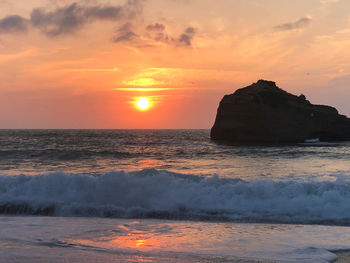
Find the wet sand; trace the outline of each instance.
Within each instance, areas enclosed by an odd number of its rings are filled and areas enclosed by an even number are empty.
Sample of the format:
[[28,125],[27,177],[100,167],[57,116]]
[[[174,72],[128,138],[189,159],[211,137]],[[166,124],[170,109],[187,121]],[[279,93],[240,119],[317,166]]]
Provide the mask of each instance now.
[[174,254],[173,256],[165,255],[152,256],[143,254],[133,253],[105,253],[105,251],[93,251],[77,249],[78,250],[72,249],[68,252],[65,247],[37,248],[22,246],[24,247],[8,247],[5,249],[0,249],[2,255],[0,259],[0,263],[10,262],[17,263],[39,263],[50,262],[54,263],[73,262],[95,263],[114,262],[131,262],[135,263],[138,262],[177,263],[192,263],[194,262],[201,263],[273,263],[273,261],[260,260],[256,259],[244,259],[236,257],[206,256],[197,256]]
[[336,251],[332,253],[320,247],[330,247],[342,249],[350,247],[349,243],[350,228],[346,227],[268,224],[223,223],[140,219],[88,218],[48,217],[0,216],[0,262],[22,262],[26,263],[49,262],[157,262],[185,263],[194,262],[236,262],[241,263],[254,262],[266,263],[270,262],[350,262],[350,251]]

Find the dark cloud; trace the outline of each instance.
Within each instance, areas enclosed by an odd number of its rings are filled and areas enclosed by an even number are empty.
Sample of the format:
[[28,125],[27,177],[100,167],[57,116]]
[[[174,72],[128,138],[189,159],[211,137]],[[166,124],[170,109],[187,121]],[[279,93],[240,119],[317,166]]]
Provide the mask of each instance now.
[[123,25],[116,31],[116,35],[113,39],[113,42],[117,43],[122,42],[130,42],[136,40],[138,37],[138,35],[134,33],[132,29],[132,25],[129,23],[127,23]]
[[157,32],[164,31],[166,27],[165,26],[164,24],[158,23],[153,23],[155,24],[151,24],[146,27],[146,30],[149,31],[155,31]]
[[6,18],[0,19],[0,33],[7,33],[18,32],[22,32],[27,30],[27,20],[17,15],[12,15],[8,16],[4,17]]
[[132,30],[132,24],[128,22],[129,23],[126,23],[119,27],[117,31],[119,33],[124,33]]
[[115,37],[113,40],[115,43],[122,42],[128,42],[132,41],[138,37],[134,32],[130,31],[128,32],[126,32],[120,35]]
[[[122,21],[133,19],[142,14],[144,0],[129,0],[123,5],[116,5],[82,4],[75,3],[48,11],[44,9],[38,8],[33,9],[30,16],[29,23],[34,27],[38,29],[48,36],[55,36],[73,33],[85,25],[99,20]],[[0,20],[0,32],[24,31],[27,25],[26,23],[28,20],[20,16],[15,15],[6,17]]]
[[184,31],[180,36],[176,37],[169,35],[166,31],[166,27],[164,24],[160,23],[156,22],[158,23],[149,24],[146,28],[146,36],[156,41],[165,43],[178,46],[192,46],[192,41],[196,33],[196,29],[192,27],[187,27]]
[[311,23],[312,19],[308,17],[303,17],[298,20],[299,21],[288,23],[282,24],[275,27],[276,30],[281,31],[285,31],[297,29],[303,28],[307,26]]
[[97,6],[92,6],[94,7],[90,7],[86,8],[85,12],[86,19],[93,19],[91,20],[99,19],[103,20],[103,19],[107,20],[111,20],[118,19],[124,15],[123,12],[124,11],[122,7],[106,6],[101,6],[103,7]]
[[183,34],[181,34],[178,40],[179,43],[181,44],[185,44],[187,46],[191,46],[192,44],[192,40],[196,32],[195,28],[191,27],[188,27]]
[[83,16],[84,11],[78,4],[74,3],[72,5],[65,7],[56,9],[56,10],[51,12],[47,12],[41,9],[34,9],[31,13],[30,20],[33,26],[38,28],[47,35],[52,36],[56,36],[61,34],[70,33],[74,31],[85,23],[86,23],[86,17]]
[[[49,10],[41,8],[34,8],[31,13],[29,19],[16,15],[8,16],[0,20],[0,33],[22,32],[26,30],[30,27],[37,29],[48,37],[55,37],[73,34],[83,27],[90,23],[97,21],[111,21],[116,23],[119,27],[115,32],[111,40],[115,43],[123,42],[139,47],[153,47],[158,41],[169,45],[190,47],[197,30],[192,27],[187,27],[181,35],[177,36],[173,36],[167,32],[167,28],[165,24],[157,22],[145,26],[142,21],[143,15],[143,8],[145,0],[128,0],[125,4],[121,5],[102,4],[97,0],[83,0],[62,6],[63,0],[51,0],[53,8]],[[61,4],[58,8],[57,4]]]
[[196,32],[195,28],[191,27],[188,27],[185,31],[186,34],[190,35],[194,35]]
[[86,24],[98,20],[106,20],[115,21],[132,18],[141,10],[140,5],[143,1],[135,0],[129,0],[124,6],[101,6],[97,5],[93,6],[85,6],[74,3],[68,6],[59,8],[51,12],[47,12],[41,9],[35,9],[32,11],[30,20],[33,26],[37,27],[49,36],[55,36],[70,33],[75,31]]
[[167,32],[165,32],[166,28],[166,25],[156,22],[157,23],[150,24],[146,26],[146,36],[158,42],[163,42],[168,43],[171,41],[173,41],[173,39],[168,36]]
[[177,37],[171,36],[166,30],[166,25],[156,22],[157,23],[150,24],[146,26],[146,35],[147,37],[152,39],[152,40],[169,44],[179,46],[188,46],[188,47],[192,46],[192,41],[196,33],[196,29],[193,27],[187,27],[181,35]]

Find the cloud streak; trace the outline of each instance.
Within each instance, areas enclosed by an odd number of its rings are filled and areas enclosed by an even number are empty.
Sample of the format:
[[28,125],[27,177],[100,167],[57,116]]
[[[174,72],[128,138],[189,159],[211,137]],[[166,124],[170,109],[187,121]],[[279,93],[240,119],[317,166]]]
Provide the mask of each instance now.
[[303,17],[298,20],[294,22],[285,23],[277,26],[274,28],[278,31],[287,31],[304,28],[308,26],[312,21],[313,20],[309,17]]
[[66,69],[63,71],[72,72],[115,72],[119,71],[119,68],[115,67],[113,68],[78,68]]

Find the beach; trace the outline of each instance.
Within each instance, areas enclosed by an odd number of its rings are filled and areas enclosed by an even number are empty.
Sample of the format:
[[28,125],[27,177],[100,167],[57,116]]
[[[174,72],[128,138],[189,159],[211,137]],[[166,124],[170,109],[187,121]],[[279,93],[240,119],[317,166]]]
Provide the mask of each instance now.
[[349,209],[350,197],[350,184],[349,143],[324,143],[281,146],[239,146],[222,144],[210,141],[208,130],[78,130],[60,131],[56,130],[32,131],[1,131],[0,188],[0,249],[2,262],[106,262],[330,262],[334,262],[339,254],[338,262],[347,262],[350,245]]
[[349,253],[340,251],[335,254],[329,251],[344,249],[350,247],[349,239],[350,229],[346,227],[337,227],[302,225],[261,224],[185,221],[142,219],[75,218],[69,217],[25,217],[1,216],[0,221],[1,233],[0,240],[1,262],[92,262],[249,262],[333,262],[339,254],[339,262],[346,262]]

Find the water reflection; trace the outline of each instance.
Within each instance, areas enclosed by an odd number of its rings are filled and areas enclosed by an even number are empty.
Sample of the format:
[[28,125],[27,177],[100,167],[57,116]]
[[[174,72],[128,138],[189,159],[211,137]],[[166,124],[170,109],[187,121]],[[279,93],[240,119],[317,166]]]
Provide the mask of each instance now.
[[[173,172],[210,176],[216,173],[223,177],[233,177],[247,180],[260,178],[283,179],[309,179],[310,175],[321,176],[332,176],[337,173],[344,172],[350,179],[350,143],[340,143],[336,145],[310,146],[306,145],[272,146],[237,146],[217,144],[209,139],[209,130],[110,130],[34,131],[0,131],[0,174],[13,175],[22,174],[38,174],[55,172],[100,174],[112,171],[133,171],[151,168],[166,170]],[[324,177],[327,181],[332,178]]]
[[214,223],[194,222],[181,222],[149,220],[117,225],[113,231],[101,231],[97,236],[95,231],[93,235],[88,234],[84,239],[77,239],[66,241],[79,245],[98,248],[109,251],[124,251],[127,253],[135,253],[135,251],[141,253],[138,261],[143,262],[153,262],[152,255],[159,255],[173,253],[195,253],[198,255],[211,255],[234,256],[249,258],[266,258],[280,260],[286,257],[294,258],[302,249],[310,247],[325,248],[350,246],[348,236],[350,228],[340,227],[295,225],[251,224]]
[[159,240],[157,237],[144,235],[132,234],[131,233],[126,236],[121,236],[114,239],[110,241],[111,245],[120,248],[125,248],[136,249],[141,251],[145,251],[155,249],[153,248],[159,247]]

